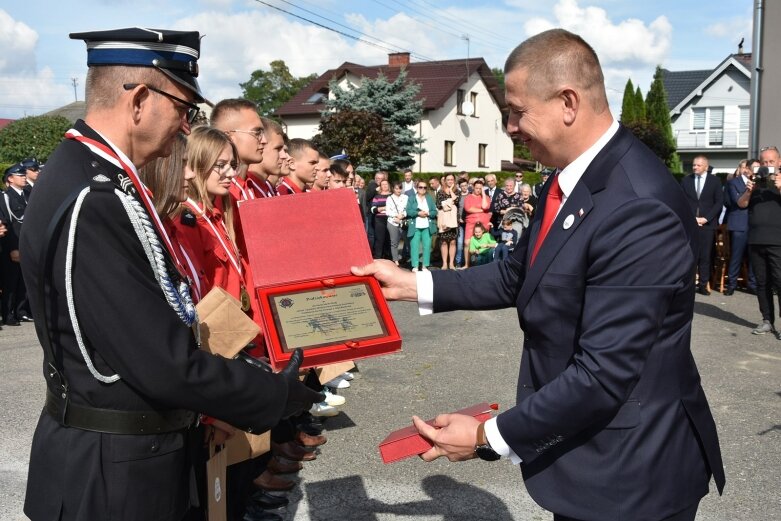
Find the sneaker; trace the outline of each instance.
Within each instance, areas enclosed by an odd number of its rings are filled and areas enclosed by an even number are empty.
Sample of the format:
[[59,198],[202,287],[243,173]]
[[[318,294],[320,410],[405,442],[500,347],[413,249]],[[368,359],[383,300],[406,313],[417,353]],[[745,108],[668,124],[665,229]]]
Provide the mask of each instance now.
[[336,406],[343,405],[347,400],[342,396],[337,395],[331,392],[328,387],[324,387],[323,392],[326,396],[325,403],[331,406]]
[[339,413],[336,408],[331,406],[325,402],[320,402],[312,406],[309,412],[314,416],[319,417],[330,417],[337,416]]
[[339,378],[343,378],[345,380],[350,381],[354,380],[354,376],[352,372],[348,371],[347,371],[341,374]]
[[422,269],[422,271],[426,272],[429,271],[428,267],[424,266]]
[[775,330],[772,324],[767,320],[763,320],[763,322],[756,327],[752,332],[752,334],[759,335],[765,334],[769,332],[774,332]]
[[342,389],[349,388],[351,384],[347,379],[342,376],[339,376],[323,384],[327,387],[334,389]]
[[419,271],[418,270],[418,269],[419,268],[415,267],[410,271],[415,272]]

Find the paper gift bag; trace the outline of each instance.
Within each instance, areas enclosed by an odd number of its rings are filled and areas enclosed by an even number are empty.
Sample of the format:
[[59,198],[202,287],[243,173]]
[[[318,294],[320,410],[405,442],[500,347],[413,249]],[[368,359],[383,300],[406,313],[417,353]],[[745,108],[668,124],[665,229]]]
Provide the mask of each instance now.
[[250,459],[257,457],[270,451],[270,446],[271,440],[269,431],[259,434],[252,434],[239,431],[231,438],[226,441],[227,465],[232,465]]
[[320,384],[325,384],[343,373],[354,368],[355,364],[351,361],[345,361],[347,362],[336,363],[317,368],[316,371]]
[[210,442],[209,449],[209,453],[210,457],[207,463],[207,485],[208,507],[208,521],[227,521],[226,500],[226,482],[227,452],[224,446],[217,446]]
[[241,305],[239,301],[222,288],[214,287],[198,304],[196,308],[200,323],[201,347],[213,354],[217,354],[226,358],[234,358],[260,331],[260,327],[241,310]]

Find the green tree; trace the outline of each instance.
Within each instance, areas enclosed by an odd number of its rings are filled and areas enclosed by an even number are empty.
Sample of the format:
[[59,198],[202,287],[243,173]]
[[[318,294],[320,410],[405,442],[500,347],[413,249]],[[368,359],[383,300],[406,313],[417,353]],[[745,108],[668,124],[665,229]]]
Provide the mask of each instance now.
[[31,116],[14,121],[0,131],[0,162],[15,163],[27,157],[35,157],[40,161],[45,162],[62,139],[64,134],[72,125],[69,120],[61,116]]
[[492,68],[491,71],[498,82],[501,90],[503,93],[505,89],[505,77],[503,69],[499,68]]
[[665,88],[664,87],[661,67],[657,66],[646,100],[645,106],[646,110],[646,118],[663,133],[672,151],[667,157],[661,157],[668,167],[673,172],[682,172],[682,167],[681,162],[676,150],[676,143],[673,134],[671,121]]
[[645,102],[641,91],[639,86],[638,86],[635,93],[635,103],[634,107],[637,120],[646,120],[646,111]]
[[640,120],[623,124],[658,157],[663,160],[675,152],[675,148],[667,139],[664,133],[653,123],[647,120]]
[[363,78],[360,86],[356,87],[351,86],[346,89],[340,88],[336,80],[331,81],[329,88],[334,97],[326,100],[323,118],[331,112],[346,110],[369,112],[381,117],[386,129],[394,139],[396,147],[396,153],[392,158],[381,160],[379,168],[389,170],[399,170],[415,163],[415,156],[426,151],[420,147],[424,140],[415,135],[413,128],[421,122],[423,101],[415,99],[420,86],[407,81],[407,73],[403,68],[394,81],[389,81],[382,73],[375,79]]
[[372,112],[343,109],[339,111],[324,114],[320,121],[319,132],[313,139],[314,146],[332,156],[345,150],[354,164],[375,169],[383,168],[382,165],[396,157],[398,151],[395,140],[384,124],[383,118]]
[[252,73],[250,78],[247,82],[239,84],[242,89],[242,97],[256,103],[258,107],[258,113],[262,116],[272,116],[274,112],[318,76],[314,74],[297,78],[292,75],[283,60],[275,60],[270,63],[270,71],[257,70]]
[[625,125],[635,122],[638,118],[635,108],[636,104],[635,99],[635,93],[633,84],[630,77],[627,81],[622,101],[622,107],[620,121]]

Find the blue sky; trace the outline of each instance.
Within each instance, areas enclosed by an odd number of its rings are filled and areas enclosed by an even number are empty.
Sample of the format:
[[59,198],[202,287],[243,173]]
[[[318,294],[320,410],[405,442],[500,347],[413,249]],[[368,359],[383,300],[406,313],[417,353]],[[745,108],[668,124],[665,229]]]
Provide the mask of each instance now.
[[462,37],[469,34],[469,55],[484,57],[491,67],[501,67],[509,51],[526,37],[551,27],[562,27],[582,35],[595,48],[603,64],[611,105],[616,113],[627,77],[646,92],[657,63],[670,70],[711,69],[736,50],[739,39],[745,38],[745,51],[750,52],[753,0],[663,0],[647,1],[625,0],[395,0],[133,0],[80,0],[73,2],[47,0],[0,3],[0,119],[40,114],[75,100],[71,78],[78,79],[77,96],[82,101],[86,55],[83,42],[68,40],[68,32],[135,26],[195,30],[203,34],[200,84],[212,101],[240,95],[239,83],[247,80],[254,69],[267,68],[270,61],[283,58],[295,75],[321,73],[346,61],[369,65],[387,62],[387,50],[355,41],[265,5],[270,4],[346,33],[369,35],[378,46],[413,51],[413,59],[455,59],[467,56],[467,42]]

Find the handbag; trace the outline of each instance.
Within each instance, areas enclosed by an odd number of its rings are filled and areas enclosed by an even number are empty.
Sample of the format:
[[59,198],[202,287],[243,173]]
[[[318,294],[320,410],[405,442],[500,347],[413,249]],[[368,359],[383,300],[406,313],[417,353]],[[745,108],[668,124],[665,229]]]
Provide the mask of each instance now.
[[452,229],[458,227],[457,212],[452,199],[446,199],[441,202],[442,209],[437,214],[437,227],[440,233],[447,231],[448,229]]
[[224,446],[219,446],[209,443],[209,459],[207,462],[207,483],[208,517],[208,521],[227,521],[226,499],[226,486],[227,452]]

